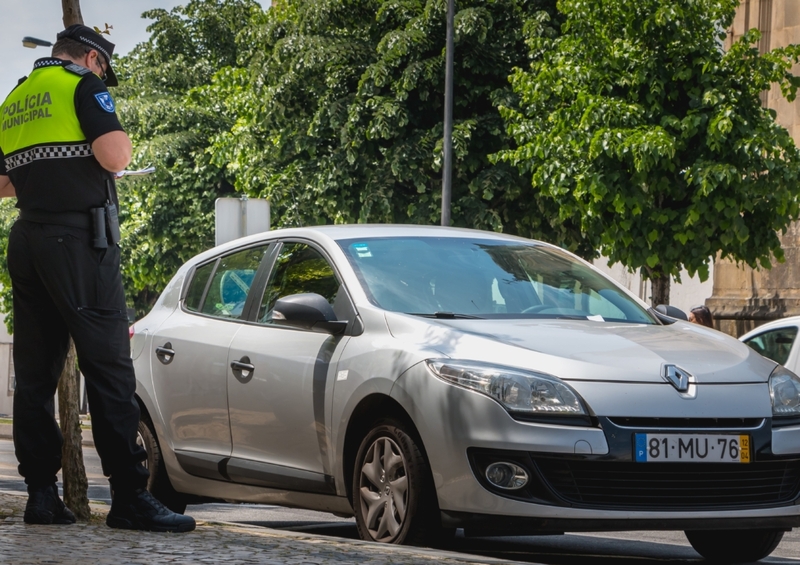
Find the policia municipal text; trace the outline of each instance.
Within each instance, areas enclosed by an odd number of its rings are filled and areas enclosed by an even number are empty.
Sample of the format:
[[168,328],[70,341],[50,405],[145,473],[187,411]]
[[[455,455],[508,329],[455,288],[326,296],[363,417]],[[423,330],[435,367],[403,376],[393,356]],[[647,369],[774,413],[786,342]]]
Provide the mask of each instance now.
[[125,298],[121,280],[114,173],[123,170],[131,160],[131,143],[118,120],[108,87],[118,82],[110,64],[114,45],[90,28],[76,24],[59,33],[50,58],[38,59],[30,76],[22,80],[0,107],[0,196],[16,196],[20,215],[9,234],[8,264],[12,282],[15,327],[13,354],[16,378],[13,431],[20,474],[25,478],[29,496],[24,516],[26,524],[70,524],[76,519],[59,497],[56,482],[61,463],[62,436],[54,417],[54,395],[72,335],[87,389],[95,444],[114,494],[107,522],[109,527],[161,531],[191,531],[196,525],[192,518],[171,512],[146,490],[148,472],[141,463],[147,455],[136,441],[140,410],[134,395],[135,379],[130,357]]

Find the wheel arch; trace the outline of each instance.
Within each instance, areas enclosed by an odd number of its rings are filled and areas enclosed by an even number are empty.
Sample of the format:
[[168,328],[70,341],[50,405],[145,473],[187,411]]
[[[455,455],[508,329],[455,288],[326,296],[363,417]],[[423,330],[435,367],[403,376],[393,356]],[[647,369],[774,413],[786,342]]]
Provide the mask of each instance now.
[[[174,488],[164,461],[164,444],[159,436],[158,426],[154,421],[144,401],[139,395],[135,393],[135,397],[140,409],[140,425],[144,424],[155,444],[152,453],[144,446],[148,454],[148,468],[150,475],[147,487],[158,499],[174,512],[183,514],[188,503],[206,502],[205,498],[181,493]],[[146,444],[144,437],[142,442]]]
[[145,403],[137,392],[134,397],[139,407],[141,413],[148,418],[152,423],[152,417]]
[[423,455],[428,458],[426,450],[420,434],[413,420],[406,410],[394,399],[383,394],[376,393],[363,398],[355,408],[350,416],[345,436],[343,452],[343,464],[344,482],[348,499],[353,505],[352,480],[356,458],[361,442],[376,422],[383,420],[395,420],[402,424],[406,432],[413,437]]
[[141,415],[139,419],[146,419],[150,424],[153,433],[160,448],[163,449],[163,442],[162,438],[164,431],[160,421],[153,417],[153,414],[149,408],[147,403],[143,397],[137,391],[134,396],[135,399],[139,407]]

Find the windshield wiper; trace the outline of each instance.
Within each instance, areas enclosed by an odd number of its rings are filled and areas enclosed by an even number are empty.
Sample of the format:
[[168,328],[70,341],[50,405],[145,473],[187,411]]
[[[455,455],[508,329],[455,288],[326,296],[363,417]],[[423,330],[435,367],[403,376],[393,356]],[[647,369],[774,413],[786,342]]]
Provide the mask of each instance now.
[[448,312],[420,313],[410,312],[407,314],[423,317],[441,319],[485,319],[481,317],[472,315]]

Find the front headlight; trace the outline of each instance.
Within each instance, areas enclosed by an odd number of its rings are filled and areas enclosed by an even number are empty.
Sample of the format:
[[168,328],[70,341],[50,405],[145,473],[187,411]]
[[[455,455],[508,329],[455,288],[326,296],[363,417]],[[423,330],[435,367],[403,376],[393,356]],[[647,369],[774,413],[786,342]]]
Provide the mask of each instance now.
[[588,415],[588,412],[578,394],[568,385],[556,377],[541,373],[490,365],[482,363],[432,359],[425,362],[434,375],[449,383],[484,394],[496,400],[509,411],[533,415],[555,414],[578,415]]
[[780,364],[773,370],[769,380],[770,395],[772,400],[773,416],[800,416],[800,377],[787,369]]

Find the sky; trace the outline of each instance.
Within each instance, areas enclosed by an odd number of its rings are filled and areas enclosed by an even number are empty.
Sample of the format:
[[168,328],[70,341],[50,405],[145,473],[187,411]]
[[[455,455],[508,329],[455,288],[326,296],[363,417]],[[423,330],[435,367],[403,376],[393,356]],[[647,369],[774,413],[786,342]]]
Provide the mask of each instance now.
[[[23,47],[21,41],[23,36],[30,36],[54,42],[56,34],[63,29],[60,0],[0,0],[0,20],[3,30],[0,34],[0,51],[4,59],[0,76],[0,103],[21,78],[29,73],[35,60],[50,55],[50,48],[40,47],[33,49]],[[107,38],[116,45],[115,54],[126,54],[137,44],[148,39],[146,28],[153,21],[140,18],[143,11],[155,8],[171,9],[179,5],[186,4],[187,0],[81,0],[81,10],[85,24],[103,29],[107,23],[114,28]],[[266,8],[271,0],[258,0]]]

